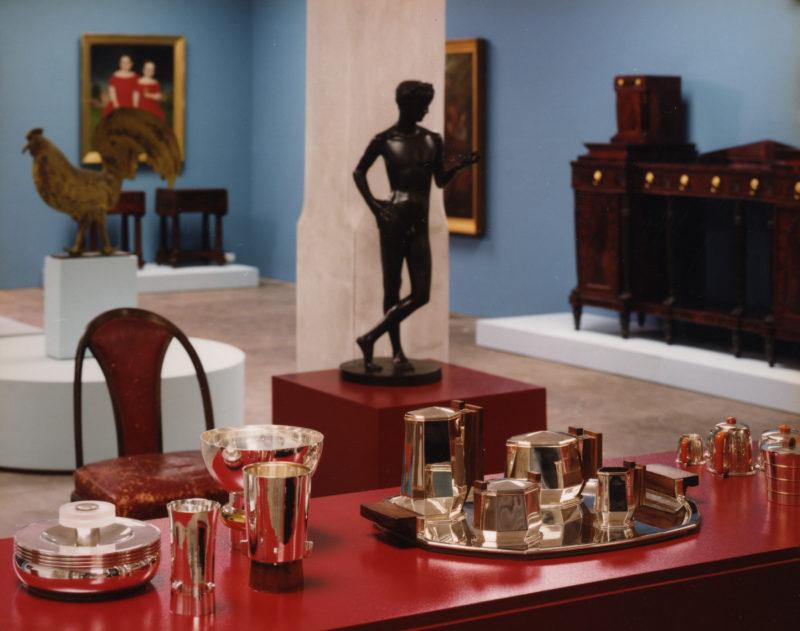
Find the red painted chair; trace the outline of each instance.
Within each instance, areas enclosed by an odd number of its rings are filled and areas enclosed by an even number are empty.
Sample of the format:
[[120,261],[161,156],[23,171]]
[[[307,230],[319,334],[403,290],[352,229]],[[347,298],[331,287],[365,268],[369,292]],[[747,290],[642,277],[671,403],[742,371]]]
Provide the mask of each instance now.
[[[76,467],[72,500],[101,500],[115,503],[118,516],[146,519],[166,516],[166,502],[173,500],[200,496],[227,502],[227,493],[209,476],[199,450],[163,453],[161,401],[161,371],[166,350],[174,338],[185,348],[195,369],[202,399],[206,430],[215,427],[207,377],[197,354],[187,337],[170,321],[155,313],[135,308],[122,308],[105,312],[90,321],[78,345],[75,361],[74,396],[74,419]],[[83,465],[82,396],[82,369],[86,350],[91,352],[103,371],[109,389],[114,415],[119,457]],[[198,441],[202,430],[198,426]]]

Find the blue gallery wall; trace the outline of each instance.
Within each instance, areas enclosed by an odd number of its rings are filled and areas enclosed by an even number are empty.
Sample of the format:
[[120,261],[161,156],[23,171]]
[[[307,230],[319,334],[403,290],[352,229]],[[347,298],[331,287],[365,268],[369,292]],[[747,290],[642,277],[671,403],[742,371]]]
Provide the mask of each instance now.
[[262,276],[287,281],[295,281],[296,240],[295,234],[303,203],[305,128],[305,38],[306,4],[305,0],[254,0],[252,59],[253,93],[252,160],[251,174],[252,210],[246,253],[247,262],[258,266]]
[[[800,146],[800,46],[800,3],[796,0],[493,0],[447,0],[447,38],[480,37],[487,39],[487,234],[481,238],[451,236],[451,308],[454,312],[490,316],[563,311],[575,281],[574,244],[569,163],[584,151],[583,142],[605,142],[615,133],[615,104],[612,80],[615,74],[672,74],[682,76],[688,111],[688,138],[703,152],[767,138]],[[258,266],[263,277],[295,280],[295,233],[303,199],[305,22],[305,0],[142,0],[132,3],[115,0],[0,0],[0,288],[39,286],[43,258],[72,241],[73,221],[45,206],[32,187],[29,156],[20,154],[26,130],[39,125],[71,160],[78,161],[80,33],[184,34],[187,39],[187,159],[178,186],[217,186],[229,189],[231,213],[225,221],[225,246],[243,262]],[[153,261],[157,241],[152,192],[162,181],[146,168],[124,188],[148,191],[145,257]]]
[[482,239],[452,236],[450,254],[451,308],[454,312],[490,316],[566,311],[568,294],[576,282],[570,162],[584,151],[583,142],[607,142],[616,130],[613,77],[618,74],[681,75],[688,109],[688,138],[702,152],[769,138],[800,147],[800,45],[800,4],[795,0],[618,0],[500,0],[490,3],[479,0],[447,0],[447,38],[481,37],[487,39],[487,233]]
[[[227,187],[231,216],[225,223],[225,249],[250,242],[247,221],[251,206],[250,184],[252,96],[251,74],[252,8],[250,0],[138,0],[134,2],[90,0],[1,0],[0,5],[0,288],[40,286],[43,259],[74,240],[74,221],[44,205],[33,187],[30,155],[20,155],[26,131],[38,125],[75,165],[79,160],[80,33],[167,34],[185,35],[187,43],[186,120],[186,158],[183,175],[175,182],[178,187]],[[142,167],[134,181],[125,181],[124,190],[146,190],[148,206],[143,240],[146,260],[153,261],[157,244],[157,223],[154,213],[154,190],[164,182],[147,167]]]

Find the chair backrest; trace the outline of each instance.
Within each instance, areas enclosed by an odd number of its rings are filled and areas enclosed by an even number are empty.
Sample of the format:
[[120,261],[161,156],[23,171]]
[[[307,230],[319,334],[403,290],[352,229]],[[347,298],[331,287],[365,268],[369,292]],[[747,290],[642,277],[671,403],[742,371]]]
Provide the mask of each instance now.
[[206,429],[213,429],[214,423],[209,387],[206,375],[196,351],[185,334],[167,319],[153,312],[135,308],[119,308],[102,313],[88,324],[78,344],[75,360],[75,372],[73,388],[76,467],[83,466],[82,421],[82,370],[86,349],[90,350],[103,371],[109,391],[115,420],[118,454],[122,456],[163,451],[161,401],[161,372],[166,349],[174,338],[185,348],[195,370],[202,399]]

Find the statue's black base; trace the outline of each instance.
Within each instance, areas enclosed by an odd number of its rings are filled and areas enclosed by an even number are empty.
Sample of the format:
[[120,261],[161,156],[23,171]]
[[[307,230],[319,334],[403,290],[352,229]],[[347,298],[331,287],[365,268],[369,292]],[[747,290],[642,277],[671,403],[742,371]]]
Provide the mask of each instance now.
[[434,361],[413,359],[408,360],[414,370],[396,370],[391,357],[379,357],[373,359],[373,363],[381,367],[380,371],[366,371],[363,359],[351,360],[340,365],[340,374],[343,380],[364,385],[383,386],[407,386],[424,385],[434,383],[441,379],[441,366]]

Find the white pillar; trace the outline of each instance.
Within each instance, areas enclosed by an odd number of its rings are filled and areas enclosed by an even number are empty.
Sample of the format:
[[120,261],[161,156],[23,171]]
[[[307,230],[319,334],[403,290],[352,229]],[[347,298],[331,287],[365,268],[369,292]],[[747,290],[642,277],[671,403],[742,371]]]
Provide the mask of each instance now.
[[[409,78],[433,83],[436,93],[422,126],[442,134],[445,24],[445,0],[307,0],[307,63],[305,177],[304,205],[297,232],[297,349],[298,371],[332,368],[361,355],[354,339],[374,326],[382,316],[382,280],[377,225],[355,186],[351,174],[372,137],[396,123],[398,112],[394,97],[396,85]],[[449,297],[448,233],[440,188],[432,187],[429,222],[433,265],[431,300],[401,324],[401,337],[407,357],[447,361]],[[369,171],[369,183],[376,197],[387,198],[389,190],[383,162],[380,158]],[[375,357],[392,355],[386,335],[375,346]],[[410,292],[406,271],[400,297]]]

